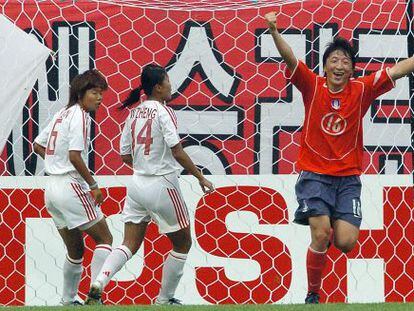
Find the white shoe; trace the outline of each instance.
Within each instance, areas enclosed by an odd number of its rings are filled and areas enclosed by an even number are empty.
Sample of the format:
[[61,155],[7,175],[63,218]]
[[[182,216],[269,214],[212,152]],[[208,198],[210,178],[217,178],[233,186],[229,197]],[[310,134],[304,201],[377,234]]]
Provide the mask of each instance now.
[[84,302],[77,294],[74,299],[71,301],[65,301],[62,299],[61,298],[60,305],[65,306],[83,306],[84,304]]
[[183,305],[181,301],[179,299],[173,298],[171,298],[167,300],[158,300],[158,298],[155,302],[155,305]]

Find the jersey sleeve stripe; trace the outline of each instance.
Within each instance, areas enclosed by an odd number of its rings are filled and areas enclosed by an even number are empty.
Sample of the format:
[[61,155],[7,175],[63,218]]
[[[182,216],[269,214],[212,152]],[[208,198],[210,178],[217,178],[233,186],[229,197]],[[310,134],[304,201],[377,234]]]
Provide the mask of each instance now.
[[162,105],[166,110],[170,116],[173,122],[175,127],[176,127],[176,129],[178,128],[177,124],[177,120],[175,114],[172,109],[163,105]]
[[135,118],[131,125],[131,133],[132,143],[132,147],[131,154],[133,154],[135,149],[135,138],[134,134],[135,135],[136,119]]
[[82,121],[83,127],[83,134],[85,150],[87,149],[87,132],[86,119],[86,115],[84,114],[86,114],[82,109],[82,113],[83,123]]
[[382,70],[378,71],[377,71],[374,78],[373,85],[374,87],[380,78],[382,73]]
[[290,74],[291,75],[288,75],[286,69],[288,69],[287,65],[285,68],[284,75],[289,79],[290,79],[295,75],[296,71],[298,68],[300,64],[300,60],[298,59],[296,59],[296,66],[292,71]]
[[391,76],[389,72],[390,68],[388,66],[385,70],[388,77],[391,82],[392,82],[394,88],[396,86],[396,82]]

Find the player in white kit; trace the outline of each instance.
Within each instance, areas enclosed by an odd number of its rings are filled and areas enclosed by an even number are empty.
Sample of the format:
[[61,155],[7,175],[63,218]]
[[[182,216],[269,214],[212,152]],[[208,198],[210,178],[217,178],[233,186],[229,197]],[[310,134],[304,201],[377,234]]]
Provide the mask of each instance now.
[[174,246],[164,263],[160,292],[155,303],[160,304],[182,304],[173,296],[183,273],[184,264],[191,246],[189,215],[179,187],[178,176],[180,170],[178,163],[199,180],[200,186],[205,193],[213,191],[213,184],[205,178],[183,149],[177,130],[177,119],[173,110],[165,105],[171,98],[171,87],[168,75],[163,67],[151,64],[144,67],[141,78],[142,87],[134,90],[123,104],[122,109],[139,102],[142,89],[148,98],[131,111],[125,123],[121,137],[120,150],[123,161],[133,167],[134,172],[131,183],[127,188],[127,197],[122,214],[125,225],[125,233],[122,245],[114,249],[104,264],[100,273],[91,287],[85,304],[93,304],[101,298],[102,291],[115,273],[119,271],[140,247],[144,238],[147,226],[151,219],[157,223],[160,232],[166,234]]
[[97,70],[89,70],[73,78],[70,87],[70,94],[69,103],[54,115],[51,121],[35,140],[33,150],[45,160],[45,172],[49,175],[45,193],[45,199],[46,207],[54,222],[60,234],[67,249],[67,253],[63,267],[63,288],[61,304],[66,305],[82,305],[82,301],[77,295],[82,272],[82,263],[84,251],[83,232],[87,233],[95,241],[96,245],[91,263],[91,282],[94,281],[106,258],[112,250],[112,236],[100,208],[103,198],[102,193],[86,165],[89,143],[91,119],[89,113],[97,110],[102,100],[102,94],[108,87],[106,80]]

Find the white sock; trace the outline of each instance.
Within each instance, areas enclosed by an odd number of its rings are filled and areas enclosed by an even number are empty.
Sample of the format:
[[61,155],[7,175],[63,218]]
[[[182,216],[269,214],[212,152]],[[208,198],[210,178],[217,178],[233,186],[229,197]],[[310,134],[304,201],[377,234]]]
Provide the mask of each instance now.
[[83,269],[82,264],[82,259],[71,259],[67,254],[63,266],[63,281],[62,300],[65,302],[72,302],[77,294],[80,281]]
[[132,256],[132,253],[129,248],[124,245],[122,245],[112,250],[111,254],[107,258],[99,274],[95,280],[102,284],[102,290],[108,284],[111,279],[125,264]]
[[178,253],[173,251],[171,251],[166,260],[163,267],[161,287],[159,295],[157,301],[161,302],[165,302],[174,297],[175,292],[179,282],[183,274],[184,265],[187,258],[187,254]]
[[91,284],[94,282],[102,267],[105,261],[109,255],[111,253],[112,249],[111,245],[105,244],[98,244],[100,245],[96,245],[91,262]]

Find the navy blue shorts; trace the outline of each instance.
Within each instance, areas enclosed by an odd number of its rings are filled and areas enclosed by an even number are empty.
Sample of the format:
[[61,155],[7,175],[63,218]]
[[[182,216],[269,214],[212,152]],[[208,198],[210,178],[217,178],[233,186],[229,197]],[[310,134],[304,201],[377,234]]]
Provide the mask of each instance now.
[[361,182],[359,176],[355,175],[351,176],[333,176],[318,174],[306,171],[302,171],[298,178],[295,188],[297,199],[299,206],[295,213],[295,218],[293,222],[304,225],[309,225],[309,217],[315,216],[326,215],[330,217],[332,221],[340,219],[352,224],[359,228],[362,220],[361,205]]

